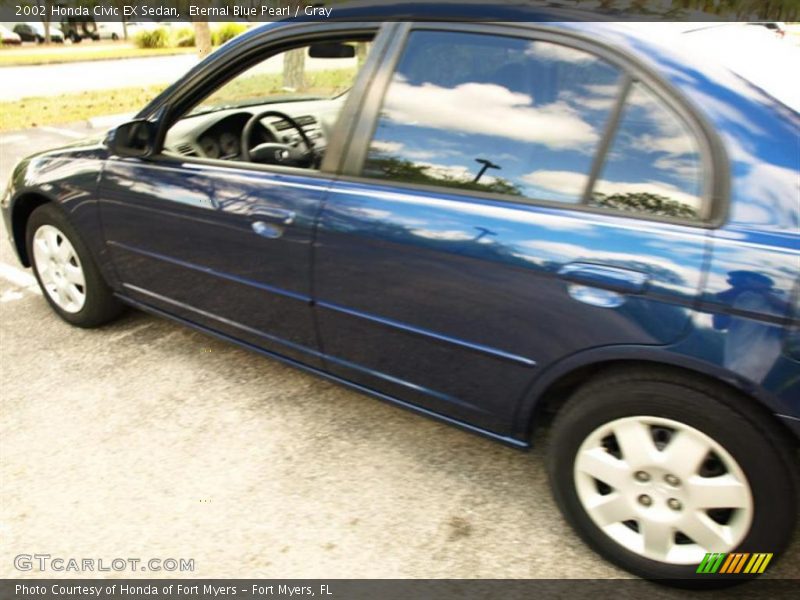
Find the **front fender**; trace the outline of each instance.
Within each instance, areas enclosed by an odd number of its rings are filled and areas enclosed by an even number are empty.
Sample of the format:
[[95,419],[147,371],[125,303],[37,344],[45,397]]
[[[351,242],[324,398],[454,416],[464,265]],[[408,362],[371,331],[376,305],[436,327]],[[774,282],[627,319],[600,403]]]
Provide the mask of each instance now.
[[97,200],[97,189],[102,172],[106,151],[99,143],[88,146],[84,144],[77,149],[70,147],[37,155],[24,159],[15,169],[3,203],[3,215],[9,238],[22,265],[28,267],[30,262],[25,245],[25,233],[28,217],[40,205],[49,202],[61,207],[70,223],[80,235],[109,284],[115,286],[116,280],[103,240]]

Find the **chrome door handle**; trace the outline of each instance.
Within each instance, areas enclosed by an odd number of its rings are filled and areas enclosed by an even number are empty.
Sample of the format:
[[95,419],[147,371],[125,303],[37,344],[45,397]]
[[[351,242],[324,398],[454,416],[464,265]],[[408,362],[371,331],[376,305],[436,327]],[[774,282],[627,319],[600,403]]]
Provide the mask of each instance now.
[[262,221],[254,221],[251,226],[253,231],[258,235],[270,239],[275,239],[279,238],[283,235],[284,229],[281,225],[273,223],[269,223]]
[[617,291],[629,294],[637,294],[643,292],[649,280],[649,275],[641,272],[620,267],[597,264],[576,262],[562,266],[558,272],[559,276],[567,280],[589,286]]
[[250,211],[249,216],[257,222],[261,221],[266,222],[271,222],[286,226],[292,225],[296,217],[296,213],[293,211],[284,209],[268,207],[256,207]]

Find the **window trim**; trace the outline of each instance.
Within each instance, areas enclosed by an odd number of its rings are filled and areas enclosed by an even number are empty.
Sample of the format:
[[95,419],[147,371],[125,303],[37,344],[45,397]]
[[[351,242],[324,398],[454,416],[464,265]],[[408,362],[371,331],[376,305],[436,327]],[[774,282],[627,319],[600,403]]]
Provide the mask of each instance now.
[[626,108],[633,84],[633,79],[627,72],[623,71],[617,97],[609,115],[605,130],[596,151],[580,202],[585,205],[589,205],[594,187],[606,164],[609,151],[617,137],[619,126]]
[[[421,22],[404,24],[387,50],[384,59],[363,99],[361,119],[351,133],[351,141],[340,172],[340,180],[366,184],[376,184],[403,189],[435,192],[471,198],[479,198],[516,204],[597,213],[618,217],[682,225],[707,229],[718,228],[726,222],[729,208],[729,163],[721,141],[707,121],[673,85],[635,56],[574,31],[568,31],[543,24],[521,23],[487,24],[463,23]],[[697,219],[655,215],[642,212],[622,211],[588,205],[584,200],[591,188],[587,187],[582,198],[574,203],[473,191],[363,176],[362,172],[370,144],[376,131],[382,106],[398,64],[404,53],[413,31],[432,31],[474,33],[556,43],[593,54],[621,70],[620,90],[624,89],[625,81],[629,79],[629,92],[634,83],[640,82],[684,123],[697,142],[702,172],[701,212]],[[619,122],[604,132],[610,144],[596,149],[590,174],[597,165],[599,176],[611,143],[617,134]],[[618,105],[621,116],[625,103]]]

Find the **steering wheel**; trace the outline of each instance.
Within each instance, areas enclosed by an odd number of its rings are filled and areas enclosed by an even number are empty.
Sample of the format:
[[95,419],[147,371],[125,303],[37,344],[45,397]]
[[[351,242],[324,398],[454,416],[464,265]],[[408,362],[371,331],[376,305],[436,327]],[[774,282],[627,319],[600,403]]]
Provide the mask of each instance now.
[[[287,114],[279,111],[271,110],[257,113],[250,117],[242,131],[241,140],[241,156],[244,161],[302,167],[309,167],[313,165],[316,159],[316,154],[314,150],[314,145],[300,124]],[[273,142],[259,144],[250,149],[250,139],[256,124],[266,117],[278,117],[287,122],[296,130],[305,146],[304,150],[299,147],[290,144]]]

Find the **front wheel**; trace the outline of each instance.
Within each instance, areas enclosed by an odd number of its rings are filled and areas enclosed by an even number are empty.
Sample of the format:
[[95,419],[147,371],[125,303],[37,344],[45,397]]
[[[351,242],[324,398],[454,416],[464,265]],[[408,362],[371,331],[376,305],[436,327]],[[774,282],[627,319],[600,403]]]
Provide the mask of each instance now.
[[36,209],[31,215],[27,225],[26,236],[27,249],[35,275],[46,299],[56,313],[64,320],[74,325],[87,328],[101,325],[113,319],[121,313],[122,307],[104,280],[89,251],[60,209],[52,204],[46,204]]
[[733,578],[711,573],[696,573],[707,553],[769,553],[778,557],[791,540],[797,511],[797,495],[792,454],[784,433],[730,392],[673,373],[654,370],[612,375],[582,387],[561,411],[551,431],[549,474],[556,499],[567,519],[586,542],[607,559],[633,573],[649,579],[724,585],[747,578],[745,563]]

